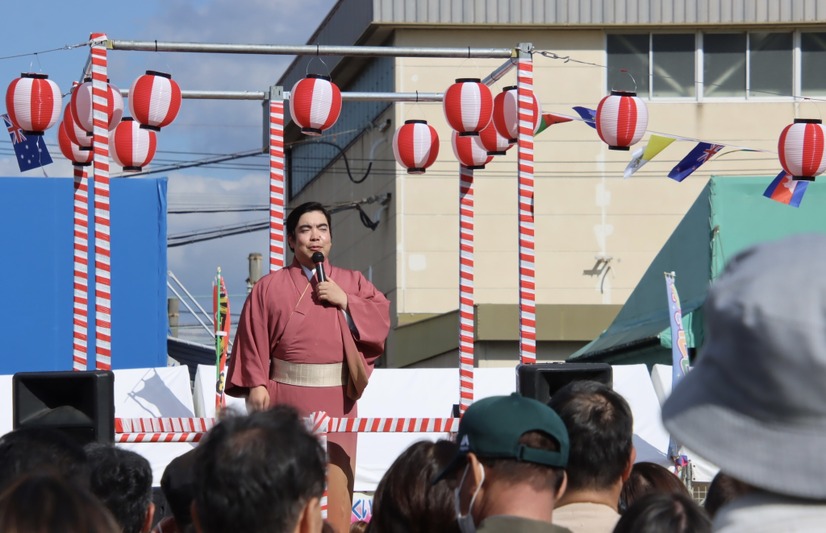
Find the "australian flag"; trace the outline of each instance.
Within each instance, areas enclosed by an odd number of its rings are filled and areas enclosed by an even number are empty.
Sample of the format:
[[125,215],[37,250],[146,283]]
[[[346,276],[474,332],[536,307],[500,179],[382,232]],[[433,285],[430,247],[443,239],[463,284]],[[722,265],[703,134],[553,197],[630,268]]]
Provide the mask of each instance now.
[[725,145],[713,144],[704,142],[700,142],[669,172],[668,177],[677,181],[681,182],[703,164],[709,160],[722,149]]
[[786,171],[781,171],[774,179],[764,193],[764,196],[773,200],[795,207],[799,207],[809,183],[808,181],[794,180]]
[[8,130],[15,153],[20,171],[22,172],[44,166],[53,162],[49,153],[42,135],[31,135],[27,137],[19,126],[13,124],[8,114],[3,114],[2,117]]

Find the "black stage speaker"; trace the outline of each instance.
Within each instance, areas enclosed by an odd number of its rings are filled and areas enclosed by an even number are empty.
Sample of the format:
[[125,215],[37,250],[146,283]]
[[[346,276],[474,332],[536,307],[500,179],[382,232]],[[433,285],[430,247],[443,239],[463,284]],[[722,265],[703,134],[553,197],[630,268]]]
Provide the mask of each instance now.
[[114,374],[110,371],[54,371],[52,372],[21,372],[13,375],[13,428],[36,427],[47,427],[62,431],[82,445],[92,442],[114,443]]
[[585,380],[597,381],[612,387],[612,367],[605,363],[570,363],[561,362],[553,363],[521,364],[517,366],[517,390],[521,395],[547,403],[556,391],[572,381]]

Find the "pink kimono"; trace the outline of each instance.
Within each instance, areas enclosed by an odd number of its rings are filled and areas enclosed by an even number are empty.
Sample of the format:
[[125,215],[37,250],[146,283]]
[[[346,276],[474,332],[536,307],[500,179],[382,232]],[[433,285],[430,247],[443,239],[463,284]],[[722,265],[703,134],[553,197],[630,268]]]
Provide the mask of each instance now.
[[[262,277],[254,286],[242,309],[227,373],[226,393],[233,396],[244,396],[249,388],[261,385],[267,385],[271,405],[286,403],[295,406],[303,416],[316,411],[324,411],[332,417],[357,417],[356,402],[347,397],[344,386],[306,387],[276,382],[270,379],[271,359],[275,358],[293,363],[317,364],[345,362],[338,307],[320,304],[314,297],[315,278],[311,283],[295,259],[290,266]],[[378,357],[382,354],[389,329],[389,301],[360,272],[337,268],[324,261],[326,275],[342,288],[348,295],[348,313],[358,333],[354,338],[357,348],[364,357],[369,373]],[[355,460],[356,433],[329,434],[328,441],[339,445]]]

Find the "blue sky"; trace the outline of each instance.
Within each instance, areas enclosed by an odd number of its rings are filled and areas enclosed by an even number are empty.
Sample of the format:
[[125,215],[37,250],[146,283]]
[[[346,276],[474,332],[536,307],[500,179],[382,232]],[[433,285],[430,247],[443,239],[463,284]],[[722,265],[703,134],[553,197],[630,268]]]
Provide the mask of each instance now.
[[[91,32],[103,32],[115,40],[304,45],[334,4],[336,0],[143,0],[139,2],[88,0],[76,5],[54,0],[35,2],[8,2],[4,7],[4,32],[0,54],[0,78],[6,85],[23,72],[46,73],[66,94],[74,80],[80,79],[90,50],[85,46],[63,49],[86,43]],[[128,88],[134,79],[149,69],[171,73],[183,90],[228,90],[263,91],[276,81],[293,57],[110,51],[109,56],[109,79],[117,87]],[[185,100],[176,122],[160,131],[154,165],[246,151],[262,147],[263,124],[261,102]],[[233,315],[240,311],[244,296],[248,253],[259,252],[267,256],[267,231],[262,231],[169,249],[169,268],[205,306],[211,301],[211,285],[216,267],[221,266],[229,288]],[[168,208],[266,205],[268,201],[267,158],[260,157],[240,160],[219,168],[195,168],[164,173],[169,179]],[[266,219],[266,212],[169,215],[169,235]],[[55,163],[44,168],[49,177],[71,176],[71,166],[61,155],[56,142],[57,127],[52,127],[45,136]],[[7,136],[0,139],[0,176],[43,176],[43,171],[35,170],[20,174]]]

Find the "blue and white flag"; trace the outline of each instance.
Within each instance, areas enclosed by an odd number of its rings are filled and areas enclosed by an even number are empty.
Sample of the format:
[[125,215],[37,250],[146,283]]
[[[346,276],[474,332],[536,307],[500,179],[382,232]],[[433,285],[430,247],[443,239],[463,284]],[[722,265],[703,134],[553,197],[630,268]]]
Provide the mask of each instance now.
[[[687,341],[682,322],[682,315],[681,306],[675,283],[675,272],[665,272],[670,321],[672,350],[672,391],[687,373],[689,369],[689,359],[687,349]],[[680,445],[670,437],[668,452],[669,458],[676,462],[681,460]]]
[[2,117],[8,130],[13,146],[20,171],[23,172],[44,166],[53,162],[49,153],[42,135],[31,135],[27,137],[19,126],[13,124],[8,114],[3,114]]
[[574,106],[573,108],[579,115],[586,124],[593,128],[596,128],[596,110],[588,108],[581,106]]
[[725,145],[713,144],[705,142],[700,142],[669,172],[668,177],[680,182],[682,181],[721,150]]

